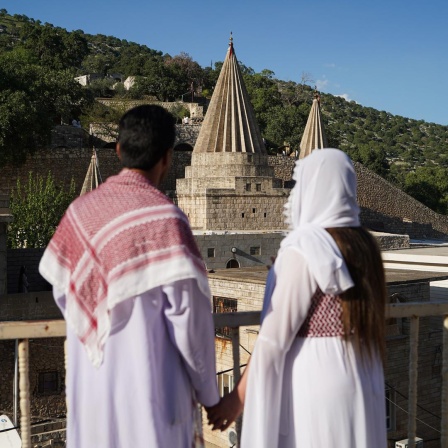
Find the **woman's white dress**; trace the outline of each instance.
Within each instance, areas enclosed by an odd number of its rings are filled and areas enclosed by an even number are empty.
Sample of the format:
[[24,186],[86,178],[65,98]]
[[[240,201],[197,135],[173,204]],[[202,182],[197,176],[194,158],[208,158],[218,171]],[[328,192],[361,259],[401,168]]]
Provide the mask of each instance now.
[[275,263],[276,285],[251,358],[243,418],[242,447],[273,448],[323,448],[330,447],[353,448],[386,448],[386,427],[384,381],[382,364],[380,359],[362,361],[355,352],[350,342],[346,343],[341,337],[297,337],[298,332],[307,317],[313,297],[318,288],[310,273],[303,255],[293,247],[289,247],[281,252]]

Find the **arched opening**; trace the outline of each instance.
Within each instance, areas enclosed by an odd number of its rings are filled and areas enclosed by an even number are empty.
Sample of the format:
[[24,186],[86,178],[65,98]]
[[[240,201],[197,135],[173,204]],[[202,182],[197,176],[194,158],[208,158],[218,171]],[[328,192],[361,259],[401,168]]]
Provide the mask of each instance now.
[[240,266],[239,262],[235,259],[231,259],[227,262],[226,267],[227,269],[232,268],[239,268]]

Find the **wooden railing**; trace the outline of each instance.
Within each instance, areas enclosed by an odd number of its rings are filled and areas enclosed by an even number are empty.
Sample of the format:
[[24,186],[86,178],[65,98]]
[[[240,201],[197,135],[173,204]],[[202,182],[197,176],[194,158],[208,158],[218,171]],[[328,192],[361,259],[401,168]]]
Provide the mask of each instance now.
[[[441,434],[441,448],[448,448],[448,303],[428,302],[420,303],[400,303],[388,305],[387,309],[386,318],[410,318],[410,326],[409,346],[410,354],[409,358],[408,429],[409,448],[414,448],[414,440],[416,433],[418,362],[418,349],[419,319],[423,317],[436,316],[444,316],[443,325],[443,363],[442,367]],[[0,322],[0,340],[19,340],[18,349],[20,383],[20,426],[22,442],[22,448],[31,448],[31,428],[29,378],[29,339],[56,337],[65,337],[66,333],[64,320]],[[260,312],[239,312],[235,313],[213,314],[215,327],[231,327],[231,333],[233,353],[233,368],[235,385],[240,377],[240,352],[239,327],[258,326],[260,319]],[[237,424],[237,432],[239,433],[239,424]]]

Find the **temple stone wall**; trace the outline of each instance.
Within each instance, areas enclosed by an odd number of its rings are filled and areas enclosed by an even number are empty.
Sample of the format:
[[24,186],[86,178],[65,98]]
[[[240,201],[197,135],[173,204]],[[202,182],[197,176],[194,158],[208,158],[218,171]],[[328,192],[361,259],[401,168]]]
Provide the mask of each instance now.
[[218,190],[215,192],[212,190],[211,196],[207,198],[207,204],[206,229],[225,230],[230,230],[234,229],[243,230],[281,230],[285,228],[283,210],[285,201],[284,196],[253,195],[247,196],[241,196],[237,194],[230,195]]
[[361,216],[362,222],[375,230],[393,233],[406,234],[415,239],[448,239],[448,216],[438,214],[400,190],[359,163],[355,163],[355,167],[358,178],[358,200],[362,209]]
[[186,167],[185,178],[176,180],[176,199],[179,206],[189,217],[192,227],[196,229],[213,230],[280,230],[285,228],[283,211],[285,202],[289,194],[289,190],[283,188],[283,180],[273,178],[273,169],[268,163],[268,157],[262,154],[222,152],[218,153],[192,153],[191,166]]
[[[272,264],[271,257],[277,253],[280,243],[283,238],[283,232],[268,233],[256,232],[242,232],[238,233],[230,232],[207,232],[202,234],[195,232],[195,239],[206,265],[207,269],[223,269],[231,260],[235,260],[241,268],[246,267],[267,266]],[[236,252],[231,252],[233,247]]]
[[280,230],[285,229],[283,210],[287,191],[280,188],[279,195],[269,195],[261,192],[258,194],[254,193],[240,194],[235,190],[224,189],[207,190],[207,195],[185,195],[176,198],[178,205],[188,216],[193,229],[216,230]]

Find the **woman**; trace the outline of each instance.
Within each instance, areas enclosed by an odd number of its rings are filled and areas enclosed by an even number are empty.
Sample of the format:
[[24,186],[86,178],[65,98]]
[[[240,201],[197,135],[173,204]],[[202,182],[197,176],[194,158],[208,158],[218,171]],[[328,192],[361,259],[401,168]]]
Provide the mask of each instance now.
[[298,163],[294,172],[296,183],[286,207],[287,216],[292,230],[282,242],[269,282],[265,304],[265,316],[250,363],[236,388],[209,412],[209,419],[215,428],[225,429],[240,413],[244,404],[242,447],[319,448],[338,446],[346,448],[384,448],[386,444],[384,380],[383,372],[385,309],[385,282],[380,253],[373,237],[360,226],[358,206],[356,200],[356,176],[350,159],[340,150],[326,149],[317,151]]

